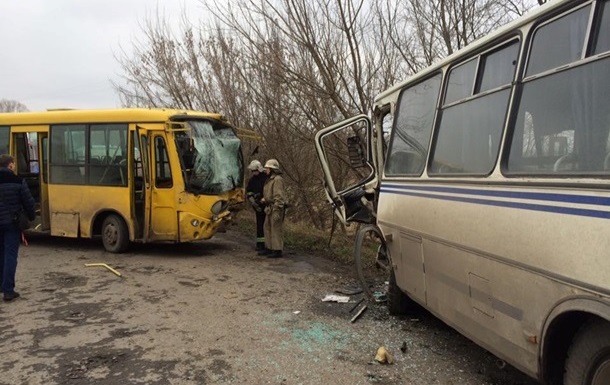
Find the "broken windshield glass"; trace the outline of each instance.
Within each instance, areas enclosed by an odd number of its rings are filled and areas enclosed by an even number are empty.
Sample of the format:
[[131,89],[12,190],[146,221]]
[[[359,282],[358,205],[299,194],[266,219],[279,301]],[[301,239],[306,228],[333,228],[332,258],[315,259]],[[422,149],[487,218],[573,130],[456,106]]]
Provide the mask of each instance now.
[[214,122],[213,121],[186,121],[192,130],[184,132],[176,132],[176,143],[182,157],[182,165],[186,183],[187,191],[193,192],[197,194],[218,194],[229,191],[241,186],[243,177],[241,148],[241,144],[231,127]]

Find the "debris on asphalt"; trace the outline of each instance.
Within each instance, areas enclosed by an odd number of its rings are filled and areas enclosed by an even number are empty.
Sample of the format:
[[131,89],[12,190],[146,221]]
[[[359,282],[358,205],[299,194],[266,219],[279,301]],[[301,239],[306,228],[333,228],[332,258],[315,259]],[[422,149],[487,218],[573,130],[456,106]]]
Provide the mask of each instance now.
[[336,293],[347,295],[354,295],[359,294],[363,292],[363,289],[358,286],[352,285],[348,285],[341,288],[335,290]]
[[361,299],[355,303],[355,305],[350,309],[350,313],[354,311],[364,300],[364,298]]
[[385,292],[377,292],[373,293],[373,296],[377,302],[382,302],[386,301],[387,297]]
[[407,349],[407,344],[405,340],[400,348],[400,349],[402,353],[406,353]]
[[105,263],[88,263],[84,265],[86,266],[84,267],[104,267],[106,268],[116,275],[120,277],[122,277],[122,274],[116,270]]
[[296,315],[300,314],[301,311],[295,311],[292,313]]
[[384,346],[382,346],[378,348],[375,358],[376,361],[382,364],[393,364],[394,361],[392,356],[391,355]]
[[326,295],[322,300],[324,302],[331,302],[344,303],[348,303],[350,299],[350,297],[348,296],[344,296],[329,294],[330,295]]
[[367,305],[364,305],[352,318],[350,322],[353,323],[356,321],[367,308]]

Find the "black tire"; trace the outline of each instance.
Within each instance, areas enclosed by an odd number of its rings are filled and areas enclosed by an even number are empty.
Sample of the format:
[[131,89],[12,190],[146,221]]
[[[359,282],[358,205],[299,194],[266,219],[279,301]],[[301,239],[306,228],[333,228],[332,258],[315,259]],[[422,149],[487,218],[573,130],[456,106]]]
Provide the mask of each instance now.
[[125,252],[128,248],[130,243],[129,238],[129,234],[127,226],[121,217],[112,213],[104,219],[102,226],[102,240],[105,250],[112,253],[120,253]]
[[373,225],[366,225],[359,229],[356,235],[355,240],[355,246],[353,256],[354,260],[354,264],[356,276],[360,283],[364,293],[368,300],[368,301],[375,302],[376,300],[372,292],[369,287],[368,283],[364,275],[364,268],[362,262],[361,256],[362,252],[362,246],[365,238],[368,233],[371,232],[378,234],[379,237],[381,237],[381,232],[377,226]]
[[569,348],[565,366],[564,385],[605,385],[610,384],[610,323],[597,319],[596,320],[585,323],[576,334],[572,344]]
[[390,273],[388,290],[387,293],[387,304],[388,310],[391,315],[403,315],[407,313],[408,309],[412,306],[413,302],[397,285],[394,270],[392,269]]

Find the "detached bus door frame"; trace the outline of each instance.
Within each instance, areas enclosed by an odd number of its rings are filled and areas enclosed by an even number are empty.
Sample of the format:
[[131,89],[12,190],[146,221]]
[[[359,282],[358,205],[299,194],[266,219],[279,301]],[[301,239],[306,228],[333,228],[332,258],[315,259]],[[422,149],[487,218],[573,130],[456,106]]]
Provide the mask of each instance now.
[[[314,140],[318,158],[322,167],[324,179],[324,187],[327,198],[335,214],[344,225],[353,222],[358,222],[357,215],[350,215],[349,212],[366,213],[370,209],[362,206],[360,199],[354,199],[350,196],[361,196],[362,191],[373,188],[377,189],[379,178],[373,158],[373,125],[371,119],[366,115],[357,115],[323,129],[317,132]],[[350,159],[346,160],[351,164],[355,161],[361,163],[358,167],[368,168],[369,174],[364,178],[338,192],[331,169],[329,158],[325,146],[324,140],[340,133],[341,132],[347,134],[348,130],[352,130],[352,125],[363,124],[365,137],[362,142],[353,149],[350,145],[350,138],[359,139],[352,134],[346,135]],[[351,160],[353,154],[356,159]]]

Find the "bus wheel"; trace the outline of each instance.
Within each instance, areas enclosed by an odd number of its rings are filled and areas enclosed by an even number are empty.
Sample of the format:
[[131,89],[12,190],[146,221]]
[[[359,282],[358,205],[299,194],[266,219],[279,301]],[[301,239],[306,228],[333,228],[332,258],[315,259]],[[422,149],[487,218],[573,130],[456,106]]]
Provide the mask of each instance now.
[[564,380],[564,385],[601,385],[610,384],[610,324],[601,320],[596,320],[584,324],[576,334],[572,344],[568,352],[568,356],[566,360]]
[[127,227],[124,221],[117,215],[112,214],[104,219],[102,226],[102,239],[104,247],[106,250],[112,253],[121,253],[127,250],[129,243],[129,235]]
[[388,310],[391,315],[401,315],[405,314],[412,305],[412,301],[408,297],[398,286],[396,282],[395,274],[393,269],[391,269],[389,280],[389,284],[387,294],[387,304]]

